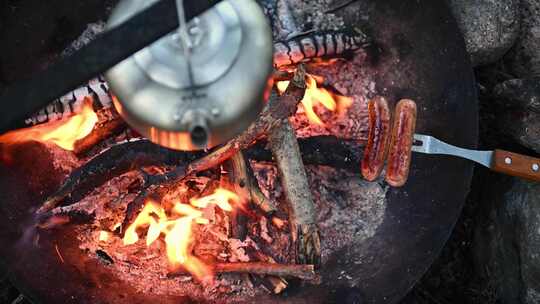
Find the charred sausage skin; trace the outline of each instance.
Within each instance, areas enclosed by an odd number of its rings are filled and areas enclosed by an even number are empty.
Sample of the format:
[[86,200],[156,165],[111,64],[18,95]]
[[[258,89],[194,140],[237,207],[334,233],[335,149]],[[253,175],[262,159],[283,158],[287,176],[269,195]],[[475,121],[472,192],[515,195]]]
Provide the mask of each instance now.
[[364,151],[364,154],[361,165],[361,171],[364,178],[369,181],[373,181],[379,177],[383,169],[388,148],[388,142],[390,135],[390,112],[387,100],[383,97],[377,96],[370,100],[368,104],[369,128],[368,141]]

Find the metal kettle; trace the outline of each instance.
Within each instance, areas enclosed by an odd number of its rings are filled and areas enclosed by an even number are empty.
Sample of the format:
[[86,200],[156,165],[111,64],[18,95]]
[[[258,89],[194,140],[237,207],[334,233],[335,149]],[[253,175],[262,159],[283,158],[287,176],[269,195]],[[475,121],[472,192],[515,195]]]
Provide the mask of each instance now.
[[[181,0],[177,4],[181,27],[110,69],[105,75],[116,98],[114,104],[121,116],[137,131],[159,145],[180,150],[192,150],[210,148],[227,141],[246,129],[256,119],[271,89],[272,53],[272,33],[262,10],[254,0],[223,0],[211,9],[183,26]],[[114,10],[107,25],[111,29],[158,0],[122,0]]]

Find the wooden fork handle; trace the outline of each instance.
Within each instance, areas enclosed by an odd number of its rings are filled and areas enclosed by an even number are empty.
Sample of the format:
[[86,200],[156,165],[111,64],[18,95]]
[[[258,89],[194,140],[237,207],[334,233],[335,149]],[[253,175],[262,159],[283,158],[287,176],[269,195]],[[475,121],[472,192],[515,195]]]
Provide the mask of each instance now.
[[491,169],[498,172],[535,181],[540,182],[540,159],[506,151],[502,150],[495,150],[494,152]]

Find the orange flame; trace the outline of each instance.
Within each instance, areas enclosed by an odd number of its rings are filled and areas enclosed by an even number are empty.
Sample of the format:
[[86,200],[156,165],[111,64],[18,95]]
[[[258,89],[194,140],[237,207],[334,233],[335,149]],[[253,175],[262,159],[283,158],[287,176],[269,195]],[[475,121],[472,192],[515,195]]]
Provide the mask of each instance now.
[[81,113],[75,115],[63,120],[43,124],[27,128],[9,132],[0,136],[0,143],[9,144],[15,144],[29,141],[52,142],[64,149],[73,151],[75,142],[87,136],[93,129],[98,120],[97,114],[93,111],[91,98],[87,97],[83,103]]
[[324,126],[325,124],[315,112],[314,107],[320,104],[329,111],[336,112],[334,111],[343,112],[352,104],[352,98],[339,95],[329,92],[327,89],[317,86],[324,82],[324,78],[320,76],[306,74],[306,90],[303,98],[301,102],[304,108],[307,117],[310,122],[319,125]]
[[165,210],[158,204],[152,201],[148,201],[133,223],[128,227],[124,235],[123,241],[124,245],[130,245],[135,243],[139,240],[139,236],[137,232],[138,228],[148,228],[146,238],[146,245],[149,246],[159,238],[162,234],[165,236],[166,250],[169,263],[173,268],[183,267],[201,281],[212,276],[212,269],[190,253],[189,246],[192,241],[192,227],[193,223],[204,225],[209,224],[209,220],[203,217],[202,209],[214,204],[223,210],[229,212],[233,210],[233,205],[240,202],[239,196],[232,192],[218,187],[212,194],[199,198],[194,198],[190,200],[190,204],[184,204],[179,202],[175,203],[170,212],[170,216],[168,216]]
[[100,231],[99,234],[99,238],[98,238],[100,242],[105,242],[109,241],[110,237],[110,233],[106,231]]
[[[352,104],[353,100],[352,98],[335,94],[322,87],[318,86],[324,83],[324,77],[316,75],[306,74],[305,80],[306,84],[306,90],[303,98],[301,102],[307,117],[310,122],[317,125],[324,126],[325,124],[315,112],[314,109],[317,105],[321,104],[323,107],[332,112],[344,113]],[[287,89],[291,81],[279,81],[275,83],[279,94],[283,94]]]
[[290,81],[278,81],[277,83],[276,81],[276,86],[280,95],[284,93],[288,87],[290,83]]

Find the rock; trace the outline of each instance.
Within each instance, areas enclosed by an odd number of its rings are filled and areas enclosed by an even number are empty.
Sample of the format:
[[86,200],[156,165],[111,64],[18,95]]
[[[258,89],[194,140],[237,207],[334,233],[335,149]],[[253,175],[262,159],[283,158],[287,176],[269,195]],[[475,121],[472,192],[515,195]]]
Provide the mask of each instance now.
[[521,29],[519,38],[515,46],[507,56],[507,60],[510,64],[513,73],[521,78],[533,76],[540,76],[540,0],[521,0]]
[[497,118],[497,123],[503,133],[511,137],[518,143],[539,153],[540,153],[540,78],[532,78],[528,79],[515,79],[506,81],[496,86],[493,93],[497,101],[502,108],[501,113]]
[[467,48],[474,66],[482,65],[494,62],[503,57],[513,45],[518,37],[520,24],[519,19],[519,0],[480,0],[476,1],[462,0],[447,0],[447,1],[457,20],[465,39]]
[[504,101],[506,106],[511,107],[517,107],[540,113],[540,78],[531,78],[529,79],[514,79],[503,82],[494,88],[494,95]]
[[540,285],[537,280],[540,276],[540,200],[540,184],[498,175],[496,183],[491,183],[485,188],[486,218],[477,228],[475,235],[475,247],[474,251],[476,259],[475,263],[478,270],[489,280],[496,290],[496,299],[493,303],[522,303],[533,304],[540,303]]

